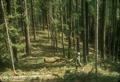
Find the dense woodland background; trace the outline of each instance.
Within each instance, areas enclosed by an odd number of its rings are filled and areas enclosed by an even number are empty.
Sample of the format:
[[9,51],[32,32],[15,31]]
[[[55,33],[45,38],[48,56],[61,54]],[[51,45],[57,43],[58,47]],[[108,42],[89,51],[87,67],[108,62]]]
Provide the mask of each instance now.
[[[11,74],[18,75],[25,75],[20,72],[22,71],[26,72],[28,70],[31,72],[30,70],[42,69],[46,67],[46,69],[49,67],[57,69],[56,67],[61,68],[65,66],[69,69],[69,73],[71,73],[71,69],[77,70],[79,73],[85,67],[87,66],[87,68],[84,72],[91,69],[87,75],[83,74],[84,76],[88,77],[95,74],[95,78],[100,78],[100,82],[116,82],[119,76],[120,68],[120,0],[0,0],[0,71],[1,75]],[[104,72],[112,76],[107,78],[102,76]],[[69,79],[77,73],[73,72]],[[14,71],[9,74],[10,69]],[[94,82],[93,79],[89,82]],[[102,70],[102,74],[101,71],[99,71]]]

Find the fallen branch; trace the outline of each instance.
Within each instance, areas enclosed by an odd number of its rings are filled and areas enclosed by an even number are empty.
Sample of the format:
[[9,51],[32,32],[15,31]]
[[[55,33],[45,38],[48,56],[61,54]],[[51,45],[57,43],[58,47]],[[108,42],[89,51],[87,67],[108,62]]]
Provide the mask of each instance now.
[[44,59],[44,63],[49,63],[62,62],[70,63],[74,60],[73,59],[69,60],[64,58],[56,57],[45,57]]

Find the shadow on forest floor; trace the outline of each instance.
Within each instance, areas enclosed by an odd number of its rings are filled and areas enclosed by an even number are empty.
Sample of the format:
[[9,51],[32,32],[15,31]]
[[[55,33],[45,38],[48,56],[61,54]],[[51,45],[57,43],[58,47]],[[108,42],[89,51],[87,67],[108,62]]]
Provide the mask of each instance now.
[[51,69],[52,68],[57,68],[64,67],[66,65],[64,64],[47,64],[43,63],[40,63],[36,64],[24,64],[21,68],[21,66],[17,68],[24,71],[31,71],[39,69],[37,70],[39,70],[43,68]]
[[[58,57],[60,55],[61,57],[62,54],[62,50],[63,50],[61,46],[62,45],[58,45],[57,49],[56,50],[55,48],[51,46],[51,42],[48,40],[48,36],[46,35],[39,35],[41,36],[37,36],[40,38],[35,41],[33,39],[32,44],[32,56],[43,57],[47,56],[48,57],[54,56],[56,52]],[[67,51],[66,47],[65,50],[66,51]],[[66,43],[65,46],[67,45]],[[56,51],[57,50],[57,53]]]

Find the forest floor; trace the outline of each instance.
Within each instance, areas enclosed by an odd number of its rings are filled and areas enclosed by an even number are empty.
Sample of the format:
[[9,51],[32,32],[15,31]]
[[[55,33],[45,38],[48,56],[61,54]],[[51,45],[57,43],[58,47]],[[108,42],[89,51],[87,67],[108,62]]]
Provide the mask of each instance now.
[[[44,62],[44,58],[51,58],[58,57],[62,57],[61,53],[62,47],[61,49],[61,45],[59,45],[57,54],[55,56],[54,53],[53,48],[51,48],[51,44],[48,38],[48,32],[46,31],[39,31],[41,32],[37,32],[37,40],[35,41],[31,40],[31,44],[32,50],[31,48],[32,54],[30,56],[24,57],[22,56],[25,54],[21,53],[18,54],[20,54],[19,59],[19,63],[16,64],[16,71],[18,75],[16,76],[34,76],[38,77],[38,76],[42,77],[42,75],[44,79],[49,77],[46,76],[50,76],[51,80],[53,78],[59,78],[63,79],[63,77],[66,81],[67,82],[74,82],[76,79],[76,82],[80,82],[80,79],[83,82],[87,82],[87,81],[91,82],[95,82],[96,78],[94,67],[94,63],[90,63],[82,67],[79,67],[76,72],[76,67],[70,63],[68,62],[61,61],[52,63],[46,63]],[[108,69],[104,69],[99,67],[98,70],[98,82],[117,82],[117,80],[119,77],[119,73],[117,71]],[[0,72],[0,76],[3,77],[7,76],[9,77],[13,77],[15,76],[13,72],[10,68],[6,68]],[[67,44],[65,41],[65,45]],[[33,38],[32,36],[31,38]],[[92,53],[91,51],[90,53]],[[92,55],[91,57],[93,57]]]

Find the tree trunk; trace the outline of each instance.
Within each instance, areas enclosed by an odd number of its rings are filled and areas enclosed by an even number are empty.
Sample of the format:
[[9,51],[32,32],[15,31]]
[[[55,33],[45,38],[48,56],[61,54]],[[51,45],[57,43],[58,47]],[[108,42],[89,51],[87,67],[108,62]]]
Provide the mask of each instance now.
[[63,57],[65,57],[65,52],[64,48],[65,50],[64,45],[64,36],[63,29],[64,31],[63,26],[63,16],[61,14],[61,25],[62,33],[61,31],[62,35],[62,47],[63,51],[62,49],[63,53]]
[[101,56],[101,60],[103,61],[105,56],[104,54],[104,50],[105,46],[104,48],[105,44],[105,39],[104,41],[105,37],[105,10],[106,4],[106,0],[102,0],[99,8],[99,14],[100,12],[99,17],[99,31],[101,34],[99,36],[99,49],[101,53],[100,52]]
[[29,24],[28,13],[27,2],[28,1],[24,0],[25,6],[25,27],[24,32],[25,30],[25,37],[26,49],[26,55],[30,55],[31,54],[30,45],[30,41],[29,28]]
[[33,32],[34,38],[35,41],[36,39],[36,31],[34,18],[34,0],[30,0],[31,8],[31,24]]
[[71,56],[71,50],[72,44],[71,46],[72,42],[71,44],[72,31],[72,17],[71,16],[72,12],[71,8],[72,10],[72,0],[69,0],[69,4],[68,8],[69,10],[68,11],[69,23],[68,21],[69,29],[68,42],[68,58],[72,57]]
[[84,29],[83,34],[84,38],[83,36],[83,59],[85,65],[87,62],[87,57],[89,53],[87,52],[89,52],[88,49],[88,25],[89,27],[88,22],[88,2],[84,0],[82,2],[83,6],[82,4],[83,17],[83,22],[84,26],[83,24]]
[[2,0],[0,0],[0,5],[3,15],[2,13],[5,24],[5,26],[7,37],[8,45],[11,58],[12,64],[12,68],[15,74],[16,74],[15,68],[13,54],[13,50],[12,52],[13,48],[12,50],[12,44],[10,38],[8,26],[8,24],[5,13],[4,5]]
[[[99,21],[99,0],[97,0],[97,14],[96,18],[97,16],[96,29],[96,42],[95,46],[96,44],[96,48],[95,61],[95,73],[98,74],[98,65],[97,67],[98,61],[98,33]],[[97,76],[96,79],[97,81]]]

